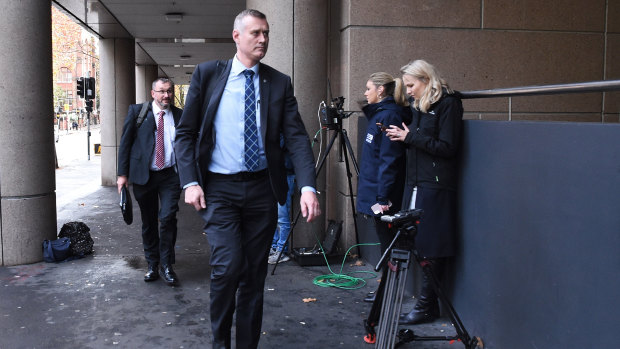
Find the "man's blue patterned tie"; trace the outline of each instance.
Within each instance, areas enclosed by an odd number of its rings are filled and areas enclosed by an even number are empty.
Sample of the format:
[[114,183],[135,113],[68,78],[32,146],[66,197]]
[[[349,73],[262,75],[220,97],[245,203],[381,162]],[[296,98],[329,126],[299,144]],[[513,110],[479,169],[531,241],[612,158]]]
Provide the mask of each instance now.
[[259,164],[259,154],[258,131],[256,119],[256,101],[253,77],[254,73],[252,70],[244,70],[244,74],[246,78],[245,85],[245,110],[244,114],[245,122],[244,134],[245,144],[245,165],[248,171],[257,171]]

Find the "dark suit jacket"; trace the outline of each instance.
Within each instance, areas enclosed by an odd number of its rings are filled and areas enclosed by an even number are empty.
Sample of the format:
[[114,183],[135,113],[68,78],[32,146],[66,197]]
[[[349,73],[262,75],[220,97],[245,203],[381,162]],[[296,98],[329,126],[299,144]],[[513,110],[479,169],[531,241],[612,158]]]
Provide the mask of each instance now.
[[[299,187],[308,186],[316,187],[315,181],[314,158],[307,133],[299,113],[290,78],[274,69],[261,63],[259,67],[260,95],[261,134],[267,160],[271,185],[275,196],[280,203],[284,205],[287,191],[286,173],[283,149],[280,146],[280,132],[283,135],[293,163]],[[232,60],[226,61],[212,61],[199,64],[193,73],[182,117],[176,130],[175,150],[180,180],[182,186],[191,182],[199,182],[202,186],[207,186],[207,173],[216,137],[226,137],[226,135],[216,135],[212,124],[232,66]]]
[[[145,119],[139,128],[137,128],[136,119],[142,107],[142,104],[132,104],[129,108],[127,116],[124,123],[118,156],[118,165],[117,176],[128,176],[128,180],[132,183],[141,185],[145,185],[149,179],[149,168],[155,146],[154,132],[156,128],[156,124],[151,106],[150,105]],[[173,106],[171,108],[173,115],[175,126],[178,124],[182,114],[182,110]]]

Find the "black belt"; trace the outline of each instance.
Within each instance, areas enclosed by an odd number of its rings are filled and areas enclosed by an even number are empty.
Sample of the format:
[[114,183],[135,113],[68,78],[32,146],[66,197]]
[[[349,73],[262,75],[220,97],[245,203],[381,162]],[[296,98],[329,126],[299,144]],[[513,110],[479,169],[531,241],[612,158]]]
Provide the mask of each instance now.
[[154,170],[150,169],[148,170],[152,173],[164,173],[170,170],[173,170],[174,168],[173,166],[169,166],[158,170]]
[[223,180],[237,182],[254,180],[259,179],[266,177],[268,173],[267,168],[259,171],[253,172],[240,172],[233,174],[224,174],[212,172],[208,172],[208,178],[216,180]]

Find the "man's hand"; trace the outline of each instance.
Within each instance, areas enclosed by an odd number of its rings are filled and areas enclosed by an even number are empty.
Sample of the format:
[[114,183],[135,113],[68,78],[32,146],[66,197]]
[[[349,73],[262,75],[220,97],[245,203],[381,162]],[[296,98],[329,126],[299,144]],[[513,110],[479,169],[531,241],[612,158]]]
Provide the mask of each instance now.
[[185,203],[191,205],[198,211],[206,208],[206,204],[203,189],[198,185],[194,185],[186,188],[185,191]]
[[321,214],[319,202],[317,197],[315,193],[311,191],[306,191],[301,194],[300,201],[300,205],[302,216],[306,218],[309,223]]
[[124,186],[128,187],[128,181],[127,176],[118,176],[117,181],[117,185],[118,193],[120,194],[122,187]]

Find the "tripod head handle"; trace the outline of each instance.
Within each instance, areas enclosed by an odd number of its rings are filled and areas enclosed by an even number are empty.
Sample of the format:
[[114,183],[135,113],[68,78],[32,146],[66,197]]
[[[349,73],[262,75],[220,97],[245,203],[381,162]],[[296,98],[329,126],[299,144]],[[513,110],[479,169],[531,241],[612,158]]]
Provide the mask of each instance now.
[[397,227],[403,226],[407,224],[415,224],[417,220],[421,217],[423,210],[421,209],[413,209],[409,210],[402,210],[398,212],[393,215],[385,215],[381,216],[381,220],[392,224]]

